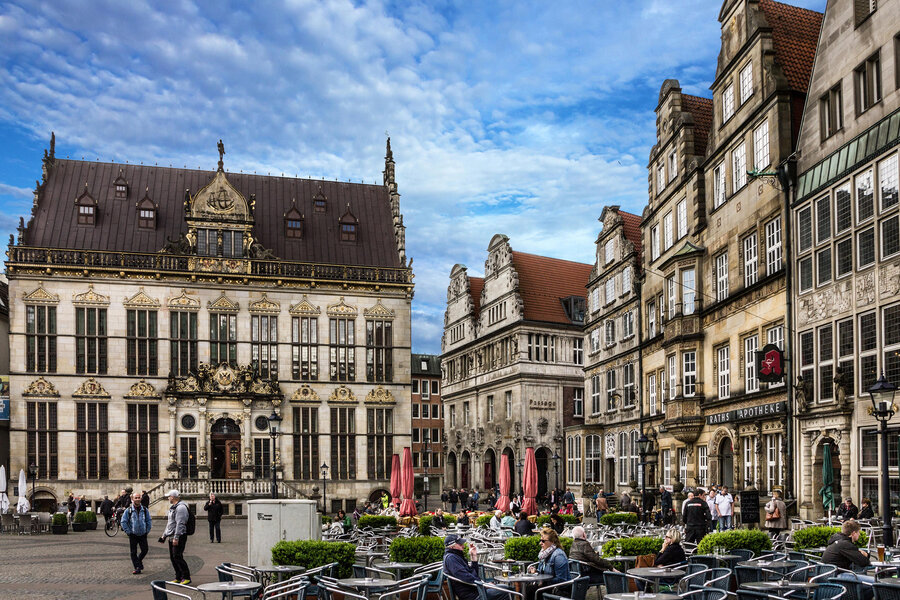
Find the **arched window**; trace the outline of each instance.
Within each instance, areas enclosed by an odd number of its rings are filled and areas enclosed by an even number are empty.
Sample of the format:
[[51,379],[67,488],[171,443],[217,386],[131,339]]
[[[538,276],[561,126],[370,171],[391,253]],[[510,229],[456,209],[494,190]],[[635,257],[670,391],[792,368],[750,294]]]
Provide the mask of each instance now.
[[136,204],[138,212],[138,226],[142,229],[155,229],[156,225],[157,205],[149,198],[149,189],[147,188],[144,198]]
[[303,228],[304,216],[296,207],[292,202],[291,208],[284,214],[285,234],[286,238],[302,239],[303,235]]
[[96,201],[89,192],[86,182],[84,189],[81,195],[76,199],[77,223],[81,225],[96,225],[97,210],[98,206]]
[[358,232],[359,224],[358,219],[352,214],[349,203],[345,212],[339,220],[341,240],[343,242],[355,243],[358,239],[359,230]]

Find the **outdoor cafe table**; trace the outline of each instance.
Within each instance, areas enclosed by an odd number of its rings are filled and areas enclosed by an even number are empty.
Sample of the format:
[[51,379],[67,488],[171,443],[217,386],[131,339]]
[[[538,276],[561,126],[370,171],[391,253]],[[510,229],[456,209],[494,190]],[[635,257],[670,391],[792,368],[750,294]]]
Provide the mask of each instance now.
[[627,570],[627,574],[654,581],[654,592],[658,593],[661,579],[679,579],[685,575],[685,571],[666,567],[642,567]]
[[774,561],[753,560],[749,561],[743,561],[738,563],[738,566],[749,567],[757,567],[775,571],[784,571],[796,567],[794,563],[786,561]]
[[875,574],[876,578],[883,573],[888,572],[892,570],[896,571],[896,574],[900,574],[900,562],[874,561],[870,562],[870,567],[875,567]]
[[244,592],[249,591],[254,592],[262,587],[262,583],[249,581],[217,581],[198,585],[196,589],[207,592],[223,593],[223,600],[232,600],[234,592]]
[[808,596],[810,590],[817,588],[819,584],[815,582],[801,581],[777,580],[779,581],[764,581],[744,583],[739,587],[756,591],[806,591]]
[[306,568],[294,565],[277,565],[266,567],[253,567],[254,570],[260,573],[264,587],[275,581],[279,582],[283,581],[285,577],[289,578],[297,574],[305,572]]
[[393,571],[397,571],[399,576],[399,572],[405,570],[411,570],[422,566],[422,563],[414,562],[407,562],[390,561],[386,562],[376,563],[373,566],[380,569]]
[[622,562],[627,564],[629,563],[633,563],[637,560],[637,556],[628,556],[625,555],[621,556],[617,556],[603,557],[607,560],[611,562]]
[[732,568],[734,562],[743,559],[743,557],[738,555],[726,554],[703,554],[699,555],[695,554],[691,556],[702,557],[716,558],[720,563],[724,563],[730,568]]
[[521,589],[524,584],[541,583],[552,580],[554,576],[550,574],[530,573],[522,573],[524,574],[508,575],[500,575],[495,577],[495,581],[498,583],[503,583],[512,584],[517,592],[522,593]]
[[639,592],[635,593],[616,593],[604,595],[604,600],[680,600],[679,595],[664,593],[658,593]]
[[348,578],[336,580],[344,587],[353,588],[362,591],[364,595],[368,596],[373,589],[380,589],[389,588],[396,585],[396,581],[392,579],[382,578]]

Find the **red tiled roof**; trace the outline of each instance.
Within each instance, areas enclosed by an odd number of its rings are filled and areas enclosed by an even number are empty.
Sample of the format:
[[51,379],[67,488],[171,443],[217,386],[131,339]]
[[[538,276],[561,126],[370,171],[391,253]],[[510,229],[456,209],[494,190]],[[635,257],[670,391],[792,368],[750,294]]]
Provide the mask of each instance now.
[[642,220],[640,216],[622,210],[618,210],[618,214],[622,217],[625,238],[633,243],[639,261],[640,263],[642,252],[642,238],[640,225]]
[[477,316],[480,312],[480,298],[484,285],[484,278],[476,277],[469,277],[470,291],[474,306],[474,314]]
[[759,5],[773,31],[773,43],[777,63],[782,67],[790,88],[805,94],[807,91],[816,52],[819,34],[824,14],[818,12],[769,0],[760,0]]
[[686,94],[682,94],[682,106],[683,110],[689,112],[693,115],[694,123],[694,148],[693,150],[695,155],[705,156],[709,132],[711,128],[713,119],[713,103],[711,98],[705,98]]
[[526,320],[558,323],[569,325],[573,323],[567,316],[560,299],[572,296],[585,297],[587,285],[593,265],[585,264],[513,251],[513,263],[519,277],[519,292],[524,303],[524,316]]

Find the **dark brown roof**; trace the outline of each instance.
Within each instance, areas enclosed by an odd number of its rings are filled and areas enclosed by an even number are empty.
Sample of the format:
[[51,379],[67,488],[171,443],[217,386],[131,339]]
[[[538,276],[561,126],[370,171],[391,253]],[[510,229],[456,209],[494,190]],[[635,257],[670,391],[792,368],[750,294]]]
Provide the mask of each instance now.
[[638,262],[640,262],[642,254],[642,238],[640,225],[642,220],[640,216],[622,210],[618,210],[619,215],[622,217],[623,223],[624,235],[634,246],[637,256]]
[[[441,376],[441,358],[439,355],[425,354],[411,354],[411,374],[416,375]],[[427,368],[422,370],[422,361],[426,362]]]
[[[23,244],[36,247],[143,252],[155,252],[165,247],[167,238],[174,239],[186,231],[183,203],[185,188],[195,194],[214,178],[214,171],[56,159],[42,192],[34,217],[28,225]],[[254,237],[279,258],[291,261],[350,265],[402,267],[395,239],[388,188],[381,185],[352,183],[235,173],[226,173],[229,182],[249,200],[250,194],[256,194]],[[84,190],[86,184],[91,196],[99,203],[97,225],[77,225],[75,200]],[[136,203],[146,195],[159,205],[156,230],[139,229]],[[303,239],[285,238],[284,214],[290,210],[293,198],[304,217]],[[340,242],[339,220],[349,209],[359,223],[357,243]],[[121,170],[128,185],[128,198],[114,199],[113,183]],[[312,198],[321,189],[327,199],[325,212],[314,212]]]
[[777,62],[782,68],[787,79],[790,89],[804,93],[807,92],[823,17],[823,13],[769,0],[760,0],[759,5],[773,31],[773,44]]
[[692,114],[694,122],[694,146],[693,151],[695,155],[705,156],[709,132],[712,125],[713,117],[713,102],[711,98],[705,98],[686,94],[682,94],[682,109]]
[[469,277],[470,290],[470,294],[472,298],[474,307],[474,315],[478,315],[480,312],[480,298],[484,285],[484,278],[476,277]]
[[560,300],[569,296],[586,297],[586,288],[593,266],[591,265],[513,251],[513,262],[519,278],[519,293],[524,303],[524,316],[526,320],[558,323],[569,325],[573,323],[568,317]]

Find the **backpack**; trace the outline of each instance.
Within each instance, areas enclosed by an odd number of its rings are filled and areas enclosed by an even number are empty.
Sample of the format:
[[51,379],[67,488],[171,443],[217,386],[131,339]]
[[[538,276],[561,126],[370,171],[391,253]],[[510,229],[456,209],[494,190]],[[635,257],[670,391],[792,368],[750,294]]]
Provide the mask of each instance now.
[[196,526],[196,519],[193,511],[186,505],[189,514],[188,519],[186,523],[186,527],[185,534],[189,536],[194,535]]

